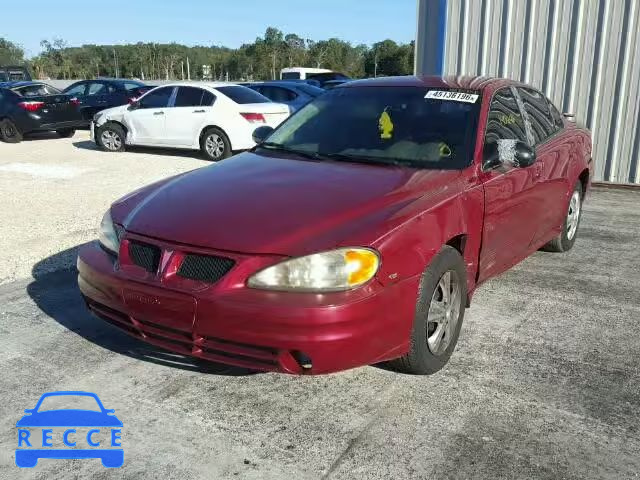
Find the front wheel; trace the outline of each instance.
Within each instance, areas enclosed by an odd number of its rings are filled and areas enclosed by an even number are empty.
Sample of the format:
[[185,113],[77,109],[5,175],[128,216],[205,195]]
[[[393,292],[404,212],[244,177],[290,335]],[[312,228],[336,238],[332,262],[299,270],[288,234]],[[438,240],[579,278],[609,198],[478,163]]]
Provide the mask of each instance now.
[[107,151],[114,152],[124,151],[125,147],[125,140],[126,136],[124,130],[120,125],[113,123],[106,123],[106,124],[98,128],[95,133],[96,143],[103,149]]
[[5,120],[0,121],[0,140],[7,143],[18,143],[22,141],[23,137],[22,133],[20,132],[15,123],[8,119],[3,119]]
[[213,127],[206,130],[203,134],[200,141],[201,150],[206,159],[213,161],[218,161],[227,158],[231,155],[231,145],[227,136],[218,128]]
[[583,192],[582,185],[579,180],[574,187],[573,193],[570,199],[569,204],[561,233],[543,247],[543,250],[551,252],[566,252],[572,248],[576,240],[582,212]]
[[449,246],[444,246],[423,274],[419,286],[415,317],[410,339],[410,351],[404,356],[388,362],[389,366],[399,372],[413,374],[434,374],[446,365],[456,346],[464,316],[467,294],[466,269],[463,258],[457,250]]

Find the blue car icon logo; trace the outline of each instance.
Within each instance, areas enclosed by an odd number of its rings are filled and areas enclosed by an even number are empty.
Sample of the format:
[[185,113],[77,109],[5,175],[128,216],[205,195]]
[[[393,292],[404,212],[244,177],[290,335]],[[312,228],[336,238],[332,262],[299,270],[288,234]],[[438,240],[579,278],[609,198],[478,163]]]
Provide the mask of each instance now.
[[[116,468],[122,466],[124,459],[123,449],[120,444],[122,423],[114,414],[114,410],[106,409],[95,393],[79,391],[58,391],[43,394],[33,409],[25,409],[26,414],[17,422],[18,432],[18,447],[15,451],[15,462],[18,467],[35,467],[40,458],[59,459],[72,459],[99,458],[105,468]],[[78,403],[91,407],[87,409],[75,408],[59,408],[55,403]],[[52,402],[55,408],[51,408]]]

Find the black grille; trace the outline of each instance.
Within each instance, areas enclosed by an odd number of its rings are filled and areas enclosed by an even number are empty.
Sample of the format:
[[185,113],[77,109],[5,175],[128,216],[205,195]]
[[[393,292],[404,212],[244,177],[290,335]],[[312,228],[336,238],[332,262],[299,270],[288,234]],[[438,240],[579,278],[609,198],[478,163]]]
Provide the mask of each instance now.
[[187,254],[184,259],[177,273],[181,277],[208,283],[214,283],[221,279],[236,263],[232,260],[227,258],[214,256],[207,256],[191,254]]
[[157,272],[160,260],[161,252],[160,248],[156,246],[144,243],[131,241],[129,245],[129,254],[134,264],[139,266],[151,273],[155,273]]

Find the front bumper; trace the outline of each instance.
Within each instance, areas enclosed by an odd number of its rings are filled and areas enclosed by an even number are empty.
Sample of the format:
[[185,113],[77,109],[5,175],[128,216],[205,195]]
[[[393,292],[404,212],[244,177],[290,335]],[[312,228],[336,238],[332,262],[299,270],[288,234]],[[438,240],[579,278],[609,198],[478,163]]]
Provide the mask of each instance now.
[[[79,286],[90,310],[99,317],[148,343],[179,353],[221,363],[259,370],[301,374],[322,374],[375,363],[400,356],[408,351],[410,331],[413,323],[419,276],[385,287],[374,281],[353,291],[319,294],[264,291],[247,288],[244,284],[248,269],[255,268],[256,258],[237,258],[236,266],[215,284],[208,286],[198,284],[168,287],[176,271],[151,275],[126,265],[120,265],[95,242],[81,248],[78,259]],[[172,260],[168,258],[162,261],[170,271]]]

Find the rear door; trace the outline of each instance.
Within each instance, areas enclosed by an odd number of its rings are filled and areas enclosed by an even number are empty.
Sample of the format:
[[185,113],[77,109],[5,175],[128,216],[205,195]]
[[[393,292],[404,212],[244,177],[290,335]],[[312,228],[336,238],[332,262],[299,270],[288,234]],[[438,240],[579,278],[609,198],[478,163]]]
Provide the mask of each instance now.
[[210,116],[211,115],[215,98],[214,94],[205,89],[189,86],[179,86],[177,90],[174,101],[172,106],[166,110],[166,142],[171,145],[182,147],[190,147],[197,146],[197,142],[199,134]]
[[571,149],[571,145],[568,141],[567,137],[562,135],[564,131],[564,123],[558,111],[542,93],[534,89],[518,87],[517,91],[522,101],[531,128],[536,154],[536,167],[538,175],[537,199],[543,206],[537,229],[533,241],[534,243],[549,237],[552,231],[559,231],[564,221],[570,188],[568,184],[567,170]]
[[[506,165],[502,165],[482,172],[485,195],[485,216],[480,257],[480,281],[506,270],[526,255],[539,223],[542,208],[536,188],[537,178],[535,165],[525,168]],[[485,145],[500,140],[517,140],[527,143],[532,143],[518,100],[511,87],[505,87],[495,92],[490,105],[485,136]]]
[[167,86],[155,89],[149,92],[138,101],[136,108],[127,111],[124,116],[125,122],[130,131],[130,135],[128,139],[129,143],[145,145],[166,145],[167,143],[165,136],[166,130],[166,113],[171,101],[172,103],[175,88]]

